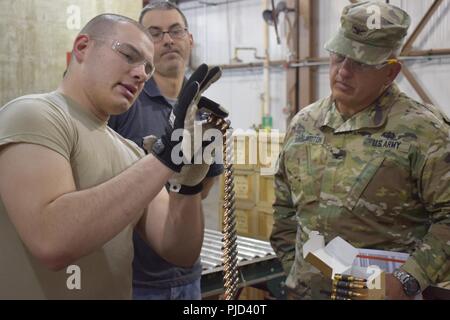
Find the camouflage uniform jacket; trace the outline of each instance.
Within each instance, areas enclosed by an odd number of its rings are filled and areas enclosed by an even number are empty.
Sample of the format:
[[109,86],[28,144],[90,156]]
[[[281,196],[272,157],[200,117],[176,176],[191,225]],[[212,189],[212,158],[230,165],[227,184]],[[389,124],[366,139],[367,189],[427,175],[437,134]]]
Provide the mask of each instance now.
[[323,234],[327,243],[338,235],[356,247],[405,252],[412,254],[402,268],[418,280],[423,291],[428,285],[450,280],[450,128],[447,118],[433,107],[424,105],[412,100],[399,90],[396,85],[392,85],[369,107],[344,121],[331,98],[323,99],[301,110],[293,119],[289,127],[280,156],[275,181],[274,226],[270,242],[279,257],[288,276],[286,285],[302,297],[325,298],[320,292],[314,292],[314,281],[320,276],[317,270],[302,259],[302,246],[311,230],[316,230]]

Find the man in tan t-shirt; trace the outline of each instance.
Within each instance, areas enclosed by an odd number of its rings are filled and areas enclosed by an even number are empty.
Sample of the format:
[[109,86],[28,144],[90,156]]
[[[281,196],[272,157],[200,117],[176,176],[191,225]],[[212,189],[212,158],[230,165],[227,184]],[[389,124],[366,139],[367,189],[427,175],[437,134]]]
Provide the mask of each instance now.
[[[220,76],[220,69],[213,72],[205,64],[195,72],[180,95],[165,135],[155,145],[151,154],[146,155],[132,142],[123,138],[107,126],[108,116],[126,111],[134,101],[153,72],[153,44],[145,29],[133,20],[119,15],[106,14],[98,16],[89,22],[75,39],[71,61],[66,75],[56,91],[46,94],[23,96],[0,108],[0,299],[21,298],[30,299],[130,299],[131,294],[132,230],[136,228],[156,252],[169,262],[182,266],[190,266],[197,260],[201,249],[203,222],[200,189],[181,188],[190,192],[167,192],[164,186],[170,178],[171,183],[183,185],[186,181],[202,179],[205,166],[179,164],[172,160],[171,153],[178,143],[171,140],[171,133],[178,129],[190,129],[199,96],[206,87]],[[219,108],[206,105],[214,114],[226,116]]]

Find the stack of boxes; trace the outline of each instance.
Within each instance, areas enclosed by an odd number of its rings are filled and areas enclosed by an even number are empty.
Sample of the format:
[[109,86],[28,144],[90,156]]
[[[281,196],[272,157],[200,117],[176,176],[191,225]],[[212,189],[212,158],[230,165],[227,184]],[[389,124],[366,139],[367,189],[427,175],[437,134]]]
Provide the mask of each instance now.
[[[274,177],[276,162],[284,139],[284,135],[276,131],[266,132],[248,132],[237,133],[236,131],[233,135],[233,145],[234,159],[233,163],[234,173],[235,208],[237,234],[243,236],[268,241],[272,230],[273,221],[272,210],[272,205],[275,199],[274,188]],[[239,300],[266,300],[269,294],[265,291],[251,287],[244,287],[240,294]],[[224,177],[222,174],[221,179],[221,191],[219,208],[220,214],[219,221],[221,230],[223,226],[223,207],[224,185]]]
[[[233,139],[234,160],[233,164],[234,172],[234,186],[236,202],[235,201],[236,208],[235,212],[237,221],[236,227],[238,235],[249,237],[261,240],[268,241],[273,226],[272,207],[275,198],[273,185],[276,162],[284,139],[284,134],[275,130],[268,132],[234,132]],[[223,217],[223,200],[220,201],[220,224],[222,229]],[[223,199],[224,185],[224,178],[222,175],[221,180],[221,194],[220,199]]]

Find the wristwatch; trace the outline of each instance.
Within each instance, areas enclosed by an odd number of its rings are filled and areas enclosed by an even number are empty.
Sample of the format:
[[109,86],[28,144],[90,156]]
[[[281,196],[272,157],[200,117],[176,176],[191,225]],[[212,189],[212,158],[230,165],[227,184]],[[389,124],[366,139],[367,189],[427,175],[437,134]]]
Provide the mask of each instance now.
[[406,272],[400,269],[396,269],[393,273],[394,278],[395,277],[402,283],[403,289],[406,295],[411,297],[416,295],[421,292],[420,287],[420,286],[418,282],[413,276]]

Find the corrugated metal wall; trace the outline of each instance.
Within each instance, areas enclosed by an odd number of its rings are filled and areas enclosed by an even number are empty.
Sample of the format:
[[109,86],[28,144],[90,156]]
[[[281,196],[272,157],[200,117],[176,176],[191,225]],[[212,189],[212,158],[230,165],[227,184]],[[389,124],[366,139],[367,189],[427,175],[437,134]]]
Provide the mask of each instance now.
[[[1,105],[13,98],[27,93],[53,90],[59,82],[66,65],[66,52],[71,50],[72,41],[79,30],[68,28],[67,23],[72,13],[68,10],[71,5],[80,7],[80,25],[82,26],[92,17],[101,12],[114,12],[137,18],[142,5],[142,0],[61,0],[57,1],[35,0],[0,0],[0,9],[0,101]],[[189,1],[180,5],[186,14],[196,43],[191,64],[197,65],[204,61],[213,64],[229,64],[233,56],[235,47],[256,47],[259,56],[263,56],[263,8],[261,0],[231,0],[221,5],[205,5],[195,1]],[[209,89],[207,95],[219,101],[230,110],[234,128],[248,128],[261,122],[262,93],[264,89],[262,68],[226,70],[220,82]],[[435,102],[450,115],[450,58],[405,62]],[[445,0],[415,43],[414,49],[450,48],[450,0]],[[317,44],[320,57],[327,54],[321,47],[331,34],[337,30],[339,15],[343,7],[349,3],[347,0],[315,0],[318,8]],[[271,105],[274,128],[285,130],[286,87],[285,74],[283,67],[271,67]],[[282,13],[280,27],[281,45],[276,44],[274,28],[270,26],[270,60],[284,60],[290,55],[285,44],[288,31],[286,19]],[[409,12],[412,18],[412,31],[434,0],[390,0]],[[328,75],[328,66],[318,68],[318,75],[315,81],[318,98],[329,94]],[[403,90],[418,99],[417,95],[407,81],[400,75],[398,82]],[[238,56],[244,63],[257,61],[251,52],[241,51]]]
[[[404,62],[433,101],[437,105],[450,115],[450,69],[450,56],[440,59],[435,58]],[[437,10],[414,43],[413,49],[418,50],[422,50],[444,48],[450,48],[450,9],[450,0],[445,0]],[[349,2],[345,0],[318,0],[319,4],[319,21],[321,22],[318,31],[320,48],[318,48],[321,56],[325,56],[326,52],[322,47],[330,35],[334,32],[339,22],[338,18],[341,11]],[[399,6],[410,14],[412,22],[408,33],[408,37],[414,30],[433,2],[435,0],[390,0],[391,4]],[[320,67],[316,83],[319,97],[329,94],[328,77],[328,67]],[[419,97],[408,81],[400,74],[397,81],[401,89],[411,96],[420,101]]]
[[[203,62],[211,64],[229,64],[234,54],[234,47],[256,47],[258,56],[264,56],[263,41],[263,23],[262,14],[263,8],[261,0],[244,0],[216,6],[202,5],[195,1],[180,4],[190,24],[190,29],[194,36],[195,48],[193,52],[192,63],[195,66]],[[252,69],[225,70],[220,82],[211,87],[206,94],[211,98],[219,101],[230,110],[233,127],[246,129],[261,122],[262,95],[264,90],[262,68],[250,68]],[[285,73],[282,67],[272,67],[271,72],[271,104],[274,127],[284,130],[286,115],[282,112],[286,105]],[[284,43],[286,33],[284,29],[280,31],[283,41],[282,45],[277,45],[273,27],[270,27],[270,60],[277,60],[287,59],[288,51]],[[240,51],[237,56],[244,62],[259,62],[263,61],[254,58],[254,53],[249,51]]]
[[[181,4],[190,23],[190,28],[197,43],[192,60],[194,66],[204,61],[213,64],[227,64],[233,56],[233,49],[238,46],[257,47],[259,55],[263,55],[263,37],[262,0],[243,0],[222,5],[212,6],[203,5],[195,1],[191,1]],[[257,69],[233,71],[226,70],[220,82],[207,91],[210,97],[218,100],[231,110],[231,119],[235,127],[247,128],[261,120],[261,101],[260,96],[263,91],[263,75],[262,68]],[[433,101],[450,115],[450,57],[439,59],[409,61],[405,62]],[[414,49],[450,48],[450,0],[445,0],[436,12],[414,44]],[[318,11],[317,42],[318,46],[317,51],[320,56],[327,56],[322,44],[338,29],[340,11],[350,2],[346,0],[314,0]],[[271,68],[271,104],[274,127],[284,130],[286,115],[283,111],[286,106],[285,71],[281,68]],[[391,0],[390,3],[400,6],[410,14],[412,19],[411,33],[417,25],[434,0]],[[282,45],[276,45],[274,27],[270,27],[270,60],[286,59],[288,52],[285,43],[287,22],[281,14],[281,25]],[[315,81],[318,98],[329,95],[328,66],[320,66]],[[407,80],[401,75],[397,80],[402,90],[419,100],[418,96]],[[239,53],[239,57],[245,62],[255,61],[251,53]]]
[[[415,61],[408,61],[406,64],[412,72],[436,105],[440,106],[450,116],[450,55],[443,59],[439,59]],[[445,48],[450,48],[450,18],[450,0],[445,0],[433,15],[430,20],[414,43],[413,49],[422,50]],[[412,21],[412,25],[410,29],[410,33],[414,30],[417,25],[430,6],[435,1],[431,0],[394,0],[390,2],[404,9],[411,15]],[[406,92],[419,99],[417,95],[406,79],[402,77],[399,81],[400,86]]]

